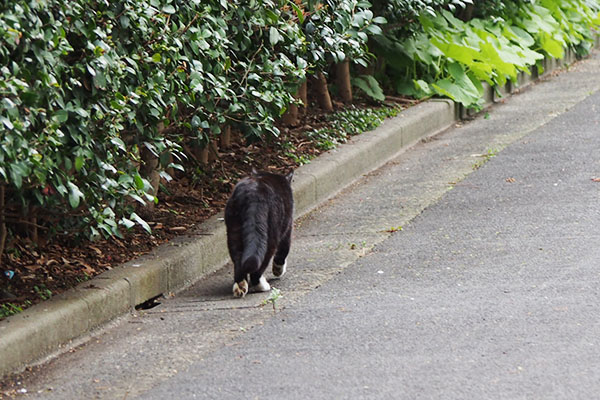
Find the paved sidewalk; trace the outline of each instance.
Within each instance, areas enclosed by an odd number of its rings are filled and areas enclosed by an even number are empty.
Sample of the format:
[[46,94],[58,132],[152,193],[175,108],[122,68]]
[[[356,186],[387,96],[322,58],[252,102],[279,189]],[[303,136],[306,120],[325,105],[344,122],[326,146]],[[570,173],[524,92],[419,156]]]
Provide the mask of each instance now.
[[600,387],[599,361],[594,349],[600,346],[597,306],[599,298],[600,183],[591,180],[600,176],[600,93],[600,60],[593,58],[490,109],[488,118],[482,115],[414,147],[332,199],[298,222],[287,276],[270,282],[284,294],[275,311],[269,305],[261,307],[266,294],[252,294],[241,300],[230,298],[231,270],[221,270],[185,292],[137,316],[126,317],[81,348],[57,358],[21,381],[28,397],[49,399],[90,398],[274,398],[457,398],[593,398]]
[[[139,399],[162,399],[175,392],[182,398],[220,398],[301,399],[312,398],[455,399],[596,399],[600,390],[600,324],[598,320],[600,296],[600,184],[590,179],[600,175],[600,94],[596,93],[583,103],[505,149],[398,232],[377,245],[372,253],[354,263],[342,273],[238,340],[233,346],[220,348],[176,376],[140,395]],[[390,198],[386,186],[378,186],[387,199],[402,204],[400,189]],[[329,208],[318,218],[320,227],[331,225]],[[389,167],[383,173],[395,175],[397,167]],[[340,219],[339,224],[351,227],[353,223]],[[350,209],[345,216],[354,216]]]

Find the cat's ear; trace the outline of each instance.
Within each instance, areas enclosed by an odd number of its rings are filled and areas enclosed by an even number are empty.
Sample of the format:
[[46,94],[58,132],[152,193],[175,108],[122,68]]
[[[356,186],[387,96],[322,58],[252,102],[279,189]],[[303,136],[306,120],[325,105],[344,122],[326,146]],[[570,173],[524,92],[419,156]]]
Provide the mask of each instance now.
[[259,172],[258,171],[255,167],[252,167],[251,176],[255,177],[258,176]]
[[292,171],[288,173],[285,177],[288,182],[291,183],[292,181],[292,179],[294,174],[294,170],[292,170]]

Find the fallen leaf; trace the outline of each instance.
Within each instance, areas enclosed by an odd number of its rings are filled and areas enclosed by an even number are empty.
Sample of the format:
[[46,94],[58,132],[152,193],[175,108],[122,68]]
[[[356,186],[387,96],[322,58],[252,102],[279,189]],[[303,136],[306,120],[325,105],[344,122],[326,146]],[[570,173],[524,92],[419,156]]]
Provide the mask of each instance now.
[[509,183],[513,183],[516,182],[516,179],[511,177],[507,178],[504,180]]
[[600,178],[592,178],[590,179],[594,182],[600,182]]
[[88,247],[95,251],[99,256],[103,256],[101,255],[103,254],[101,250],[94,246],[90,245]]
[[83,267],[83,271],[87,274],[90,275],[94,275],[96,274],[96,270],[95,269],[91,267],[87,264],[80,262],[78,263]]

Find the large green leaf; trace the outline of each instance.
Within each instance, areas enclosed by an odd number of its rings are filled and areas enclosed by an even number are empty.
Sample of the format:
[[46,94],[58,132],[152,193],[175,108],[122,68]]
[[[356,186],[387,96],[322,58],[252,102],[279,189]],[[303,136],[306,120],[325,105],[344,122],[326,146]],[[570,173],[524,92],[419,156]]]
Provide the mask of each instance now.
[[554,58],[563,58],[564,54],[564,50],[563,46],[561,42],[555,39],[549,34],[543,31],[540,35],[541,48]]
[[479,53],[477,49],[464,45],[450,41],[446,38],[443,39],[439,37],[431,37],[431,43],[439,49],[445,56],[468,66],[472,64],[475,58],[477,58]]
[[470,78],[465,71],[462,66],[458,63],[453,63],[448,66],[448,70],[454,80],[455,84],[468,94],[471,98],[480,98],[483,93],[483,88],[481,84],[478,80]]
[[505,77],[516,78],[517,74],[516,67],[512,64],[504,61],[499,54],[497,49],[490,43],[481,43],[481,60],[484,61],[493,66],[494,70],[498,72],[498,76],[496,77],[501,85],[505,82]]
[[367,75],[363,75],[352,79],[352,85],[353,85],[359,88],[366,94],[370,97],[376,100],[381,101],[385,101],[385,96],[382,89],[377,81],[373,76]]
[[519,44],[523,48],[521,49],[526,49],[532,47],[535,43],[535,39],[526,31],[517,26],[511,25],[507,25],[505,28],[505,33],[509,39],[513,40]]
[[453,82],[448,79],[444,79],[436,82],[431,85],[438,94],[451,98],[453,100],[462,104],[466,107],[471,107],[475,106],[479,102],[480,98],[479,96],[473,96],[471,92],[467,89]]

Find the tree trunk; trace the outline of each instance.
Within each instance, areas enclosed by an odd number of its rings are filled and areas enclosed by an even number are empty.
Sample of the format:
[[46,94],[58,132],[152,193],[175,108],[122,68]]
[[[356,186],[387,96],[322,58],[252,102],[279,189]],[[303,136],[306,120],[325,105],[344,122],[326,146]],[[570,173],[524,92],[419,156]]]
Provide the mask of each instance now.
[[287,126],[297,126],[299,123],[299,115],[306,115],[307,95],[307,85],[305,80],[299,87],[294,97],[302,101],[302,106],[298,106],[297,104],[289,104],[288,110],[286,112],[283,116],[282,119],[283,124]]
[[469,4],[458,14],[458,18],[465,22],[467,22],[471,20],[473,15],[474,9],[474,8],[473,4]]
[[30,237],[30,238],[34,244],[35,242],[39,247],[40,243],[40,239],[38,229],[36,210],[37,209],[33,208],[31,209],[32,213],[28,218],[28,222],[31,224],[29,229]]
[[313,85],[316,92],[317,97],[317,101],[319,105],[324,111],[329,112],[333,112],[333,105],[331,101],[326,79],[322,72],[318,72],[313,78]]
[[209,150],[208,145],[206,145],[199,150],[198,157],[201,164],[206,165],[208,164],[209,160]]
[[296,104],[290,103],[288,106],[288,110],[286,111],[282,117],[282,123],[287,126],[294,126],[298,125],[299,108]]
[[229,148],[231,145],[231,126],[229,125],[225,125],[221,133],[220,138],[220,147],[223,149]]
[[347,59],[342,62],[335,65],[336,71],[336,82],[339,96],[344,103],[351,103],[353,99],[350,79],[350,75],[349,60]]
[[220,156],[218,151],[218,147],[216,141],[217,140],[211,140],[208,145],[208,150],[209,152],[208,157],[208,161],[211,162],[215,161],[215,160],[219,159]]

